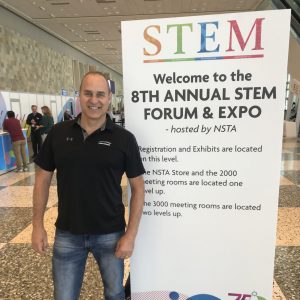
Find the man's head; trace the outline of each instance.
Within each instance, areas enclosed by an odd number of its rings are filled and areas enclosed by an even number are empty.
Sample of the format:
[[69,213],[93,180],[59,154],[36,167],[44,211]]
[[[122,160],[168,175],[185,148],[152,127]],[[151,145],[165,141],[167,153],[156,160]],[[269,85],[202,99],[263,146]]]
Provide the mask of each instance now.
[[111,96],[112,96],[110,91],[108,82],[104,75],[100,72],[92,71],[94,72],[89,72],[85,74],[82,80],[80,87],[80,102],[83,116],[88,119],[99,120],[105,120],[109,105],[111,101]]
[[7,117],[10,118],[15,118],[15,113],[12,111],[7,111]]
[[32,113],[36,113],[37,111],[37,106],[36,105],[32,105],[31,107]]

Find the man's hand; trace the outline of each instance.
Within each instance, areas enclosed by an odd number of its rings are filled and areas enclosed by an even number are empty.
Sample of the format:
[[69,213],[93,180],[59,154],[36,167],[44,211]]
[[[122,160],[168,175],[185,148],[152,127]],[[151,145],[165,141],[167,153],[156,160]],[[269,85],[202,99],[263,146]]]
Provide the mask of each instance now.
[[118,242],[115,253],[115,256],[118,258],[124,259],[128,258],[132,255],[134,247],[134,239],[130,237],[125,233],[125,235],[122,236]]
[[48,247],[48,241],[47,234],[46,230],[42,227],[37,227],[39,228],[33,228],[32,235],[32,248],[37,252],[42,255],[45,255]]
[[44,215],[49,195],[49,189],[53,173],[42,169],[37,169],[35,175],[35,183],[33,191],[33,217],[32,222],[33,226],[32,237],[32,248],[37,252],[42,255],[44,255],[48,247],[47,233],[44,228]]

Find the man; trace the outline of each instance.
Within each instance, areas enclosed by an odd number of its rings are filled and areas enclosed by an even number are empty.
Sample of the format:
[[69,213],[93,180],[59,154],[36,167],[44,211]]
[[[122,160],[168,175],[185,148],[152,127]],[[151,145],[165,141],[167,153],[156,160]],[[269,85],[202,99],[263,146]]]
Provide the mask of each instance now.
[[[106,114],[111,100],[111,94],[107,81],[102,73],[96,72],[89,72],[84,76],[80,88],[80,101],[82,112],[75,120],[59,123],[52,128],[45,141],[42,150],[34,161],[41,169],[37,170],[33,196],[33,221],[32,244],[35,251],[43,255],[48,247],[47,236],[43,222],[43,218],[47,202],[50,183],[54,170],[57,169],[58,207],[58,218],[56,222],[56,234],[53,253],[53,266],[54,292],[56,300],[73,300],[78,299],[83,278],[87,256],[89,252],[93,254],[99,266],[103,280],[105,300],[124,300],[124,289],[122,284],[124,268],[124,258],[131,257],[144,203],[144,181],[142,175],[145,171],[142,164],[138,146],[134,137],[130,132],[114,124]],[[121,178],[125,171],[131,188],[130,212],[128,225],[125,234],[124,207],[122,201]]]
[[3,125],[3,129],[9,133],[11,137],[13,150],[16,159],[16,163],[17,167],[16,172],[20,172],[23,170],[24,172],[28,171],[27,163],[26,146],[26,141],[22,131],[21,125],[19,120],[15,118],[15,114],[13,111],[9,111],[8,110],[7,115],[8,118],[4,120]]
[[37,107],[36,105],[32,105],[31,107],[32,113],[29,114],[25,123],[31,127],[31,133],[30,135],[32,144],[33,152],[33,158],[35,158],[39,151],[40,151],[42,143],[42,139],[41,134],[39,129],[41,124],[42,116],[43,115],[37,112]]

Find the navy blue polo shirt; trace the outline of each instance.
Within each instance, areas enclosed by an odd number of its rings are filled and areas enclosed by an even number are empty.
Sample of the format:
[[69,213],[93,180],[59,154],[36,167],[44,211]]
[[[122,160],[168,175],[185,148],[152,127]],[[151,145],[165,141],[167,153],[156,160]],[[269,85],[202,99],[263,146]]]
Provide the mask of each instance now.
[[121,127],[115,124],[107,117],[105,128],[100,128],[85,138],[77,119],[56,124],[49,133],[36,159],[35,163],[43,169],[51,172],[57,169],[58,211],[58,217],[55,224],[58,229],[69,231],[74,234],[105,234],[120,231],[125,228],[124,211],[124,206],[122,202],[122,190],[120,185],[124,171],[129,179],[142,175],[145,172],[136,140],[133,134]]

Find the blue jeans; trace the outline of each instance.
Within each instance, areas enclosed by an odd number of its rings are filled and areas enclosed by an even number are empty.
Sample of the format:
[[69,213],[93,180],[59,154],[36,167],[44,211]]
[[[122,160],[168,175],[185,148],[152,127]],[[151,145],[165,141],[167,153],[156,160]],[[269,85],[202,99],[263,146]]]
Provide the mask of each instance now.
[[124,261],[115,257],[114,253],[118,241],[124,232],[119,232],[110,234],[96,235],[75,235],[68,232],[57,229],[55,239],[53,253],[53,268],[54,296],[55,300],[77,300],[79,297],[88,253],[91,252],[97,261],[101,275],[104,287],[105,300],[124,300],[125,297],[123,285],[124,267]]

